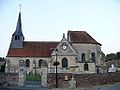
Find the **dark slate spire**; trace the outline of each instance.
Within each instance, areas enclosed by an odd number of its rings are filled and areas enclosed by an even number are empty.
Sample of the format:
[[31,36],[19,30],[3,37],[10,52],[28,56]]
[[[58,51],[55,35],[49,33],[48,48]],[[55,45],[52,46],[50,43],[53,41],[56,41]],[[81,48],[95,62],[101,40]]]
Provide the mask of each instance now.
[[19,12],[19,15],[17,24],[16,29],[12,36],[23,36],[22,29],[21,16],[21,12]]
[[[21,18],[21,12],[20,10],[18,19],[16,29],[12,36],[10,47],[11,48],[23,48],[24,38],[22,31],[22,27]],[[21,6],[21,5],[20,4],[20,6]],[[21,7],[20,8],[21,10]]]

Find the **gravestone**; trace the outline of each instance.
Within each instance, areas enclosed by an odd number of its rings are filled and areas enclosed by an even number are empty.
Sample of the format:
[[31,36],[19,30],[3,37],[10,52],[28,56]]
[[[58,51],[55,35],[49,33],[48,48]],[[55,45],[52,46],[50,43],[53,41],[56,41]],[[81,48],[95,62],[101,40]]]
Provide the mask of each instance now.
[[115,68],[114,64],[111,64],[111,66],[108,71],[109,72],[116,72],[116,68]]
[[69,81],[69,84],[70,88],[76,88],[76,81],[74,80],[74,76],[73,78],[72,76],[71,81]]

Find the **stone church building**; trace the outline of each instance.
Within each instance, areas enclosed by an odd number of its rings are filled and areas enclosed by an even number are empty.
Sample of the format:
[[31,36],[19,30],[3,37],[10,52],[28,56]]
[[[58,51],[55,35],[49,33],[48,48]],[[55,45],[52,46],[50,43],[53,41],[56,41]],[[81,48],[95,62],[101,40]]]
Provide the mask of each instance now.
[[64,33],[61,41],[56,42],[54,41],[37,41],[39,42],[33,41],[25,41],[25,38],[22,32],[21,11],[19,14],[19,15],[17,24],[16,29],[12,36],[11,41],[7,55],[8,63],[6,67],[10,66],[9,67],[9,71],[7,68],[7,72],[18,72],[18,70],[20,62],[24,62],[25,64],[26,73],[29,74],[33,72],[35,74],[41,74],[42,67],[43,68],[47,68],[49,73],[55,73],[55,68],[54,64],[56,60],[59,62],[58,66],[57,66],[59,74],[60,73],[70,73],[68,72],[84,74],[85,73],[102,73],[103,71],[102,67],[104,64],[104,55],[102,51],[101,50],[101,44],[98,42],[93,38],[85,31],[68,31],[67,34],[67,38],[66,38]]

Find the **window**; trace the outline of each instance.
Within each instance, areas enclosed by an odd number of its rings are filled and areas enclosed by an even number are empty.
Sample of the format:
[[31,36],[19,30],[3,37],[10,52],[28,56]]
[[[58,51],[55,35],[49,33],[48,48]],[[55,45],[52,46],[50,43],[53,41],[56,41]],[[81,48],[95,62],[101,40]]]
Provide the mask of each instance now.
[[19,36],[15,36],[15,40],[19,40],[20,39]]
[[41,68],[42,60],[41,58],[38,62],[38,67]]
[[95,61],[95,53],[91,53],[91,58],[94,63]]
[[89,69],[88,64],[86,62],[84,65],[84,71],[88,71]]
[[68,62],[67,58],[63,58],[62,61],[62,66],[63,68],[67,68],[68,66]]
[[26,59],[26,67],[30,67],[30,60],[28,59]]
[[81,58],[83,63],[85,60],[85,53],[82,53]]

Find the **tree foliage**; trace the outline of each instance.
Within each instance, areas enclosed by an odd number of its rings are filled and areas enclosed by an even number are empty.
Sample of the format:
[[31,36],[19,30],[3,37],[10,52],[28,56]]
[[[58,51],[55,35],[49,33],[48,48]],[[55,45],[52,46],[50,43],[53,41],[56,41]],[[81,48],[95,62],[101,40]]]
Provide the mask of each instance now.
[[113,53],[111,53],[106,55],[106,61],[117,60],[119,60],[120,58],[120,52],[115,53],[117,54]]
[[114,54],[116,53],[111,53],[106,55],[106,60],[109,61],[114,60],[116,55]]
[[120,59],[120,52],[117,52],[115,58],[116,59]]
[[6,59],[4,57],[0,57],[0,62],[3,62],[4,64],[1,64],[0,67],[0,72],[3,73],[5,72],[5,64]]

